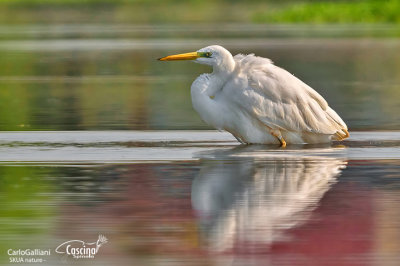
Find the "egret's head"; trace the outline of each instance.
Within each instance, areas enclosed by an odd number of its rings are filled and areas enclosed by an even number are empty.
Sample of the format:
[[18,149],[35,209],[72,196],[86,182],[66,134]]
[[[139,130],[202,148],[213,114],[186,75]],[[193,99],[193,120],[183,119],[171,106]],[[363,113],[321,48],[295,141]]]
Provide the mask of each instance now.
[[223,69],[229,68],[229,69],[233,70],[234,65],[234,61],[232,56],[230,52],[221,46],[217,45],[211,45],[213,46],[208,46],[197,51],[188,53],[172,55],[164,57],[159,59],[161,61],[166,61],[187,60],[191,60],[197,63],[211,65],[211,66]]

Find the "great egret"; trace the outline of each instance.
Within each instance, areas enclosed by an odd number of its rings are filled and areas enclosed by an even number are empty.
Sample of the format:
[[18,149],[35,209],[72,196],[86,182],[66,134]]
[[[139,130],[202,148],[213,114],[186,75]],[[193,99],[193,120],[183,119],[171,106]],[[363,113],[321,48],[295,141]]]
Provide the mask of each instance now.
[[233,57],[229,51],[218,45],[212,45],[193,52],[168,56],[158,59],[162,61],[185,60],[192,60],[197,63],[211,65],[214,72],[200,75],[193,83],[191,87],[191,95],[193,107],[205,122],[220,130],[225,130],[229,132],[241,143],[280,144],[285,147],[287,143],[299,144],[304,143],[325,143],[334,140],[342,140],[349,137],[347,126],[334,110],[329,107],[325,99],[309,86],[285,70],[274,65],[270,59],[258,57],[253,54],[246,55],[240,54]]

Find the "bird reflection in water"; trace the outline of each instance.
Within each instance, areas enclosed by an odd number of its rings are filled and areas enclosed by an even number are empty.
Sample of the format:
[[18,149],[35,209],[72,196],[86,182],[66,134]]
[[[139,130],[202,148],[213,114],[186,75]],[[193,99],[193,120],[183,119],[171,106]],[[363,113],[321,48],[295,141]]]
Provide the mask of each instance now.
[[[201,236],[204,243],[210,250],[220,252],[233,251],[256,252],[268,250],[272,243],[290,240],[289,229],[296,228],[308,221],[313,210],[317,207],[320,200],[335,182],[346,164],[344,160],[327,156],[309,155],[300,150],[291,154],[283,153],[274,154],[266,150],[262,151],[259,146],[242,146],[229,150],[222,150],[200,155],[202,168],[192,184],[192,204],[197,216]],[[331,148],[321,150],[330,152]]]

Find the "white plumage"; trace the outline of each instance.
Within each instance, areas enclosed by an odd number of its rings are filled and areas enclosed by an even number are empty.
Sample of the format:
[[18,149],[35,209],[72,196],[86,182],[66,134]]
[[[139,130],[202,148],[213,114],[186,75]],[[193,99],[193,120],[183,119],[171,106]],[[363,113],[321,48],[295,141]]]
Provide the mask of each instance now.
[[341,140],[349,136],[346,125],[334,110],[329,107],[325,99],[309,86],[285,70],[274,65],[271,60],[253,55],[244,55],[240,54],[233,57],[224,47],[213,45],[201,49],[196,52],[164,57],[159,60],[193,60],[198,63],[211,65],[213,69],[212,73],[200,75],[193,83],[191,87],[191,94],[193,106],[204,121],[218,129],[230,132],[242,143],[279,144],[286,147],[286,143],[325,143],[334,140]]

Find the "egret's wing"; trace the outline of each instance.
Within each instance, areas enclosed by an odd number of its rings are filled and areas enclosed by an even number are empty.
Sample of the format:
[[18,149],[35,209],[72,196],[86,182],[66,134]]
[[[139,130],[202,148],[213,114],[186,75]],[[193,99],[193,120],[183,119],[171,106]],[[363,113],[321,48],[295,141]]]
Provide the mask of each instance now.
[[310,87],[287,71],[272,64],[271,60],[251,55],[238,55],[233,57],[238,65],[238,76],[242,85],[240,90],[236,90],[232,97],[238,105],[265,125],[274,129],[281,129],[289,131],[295,131],[325,134],[335,134],[339,132],[345,135],[347,134],[347,126],[339,116],[328,105],[324,98]]

